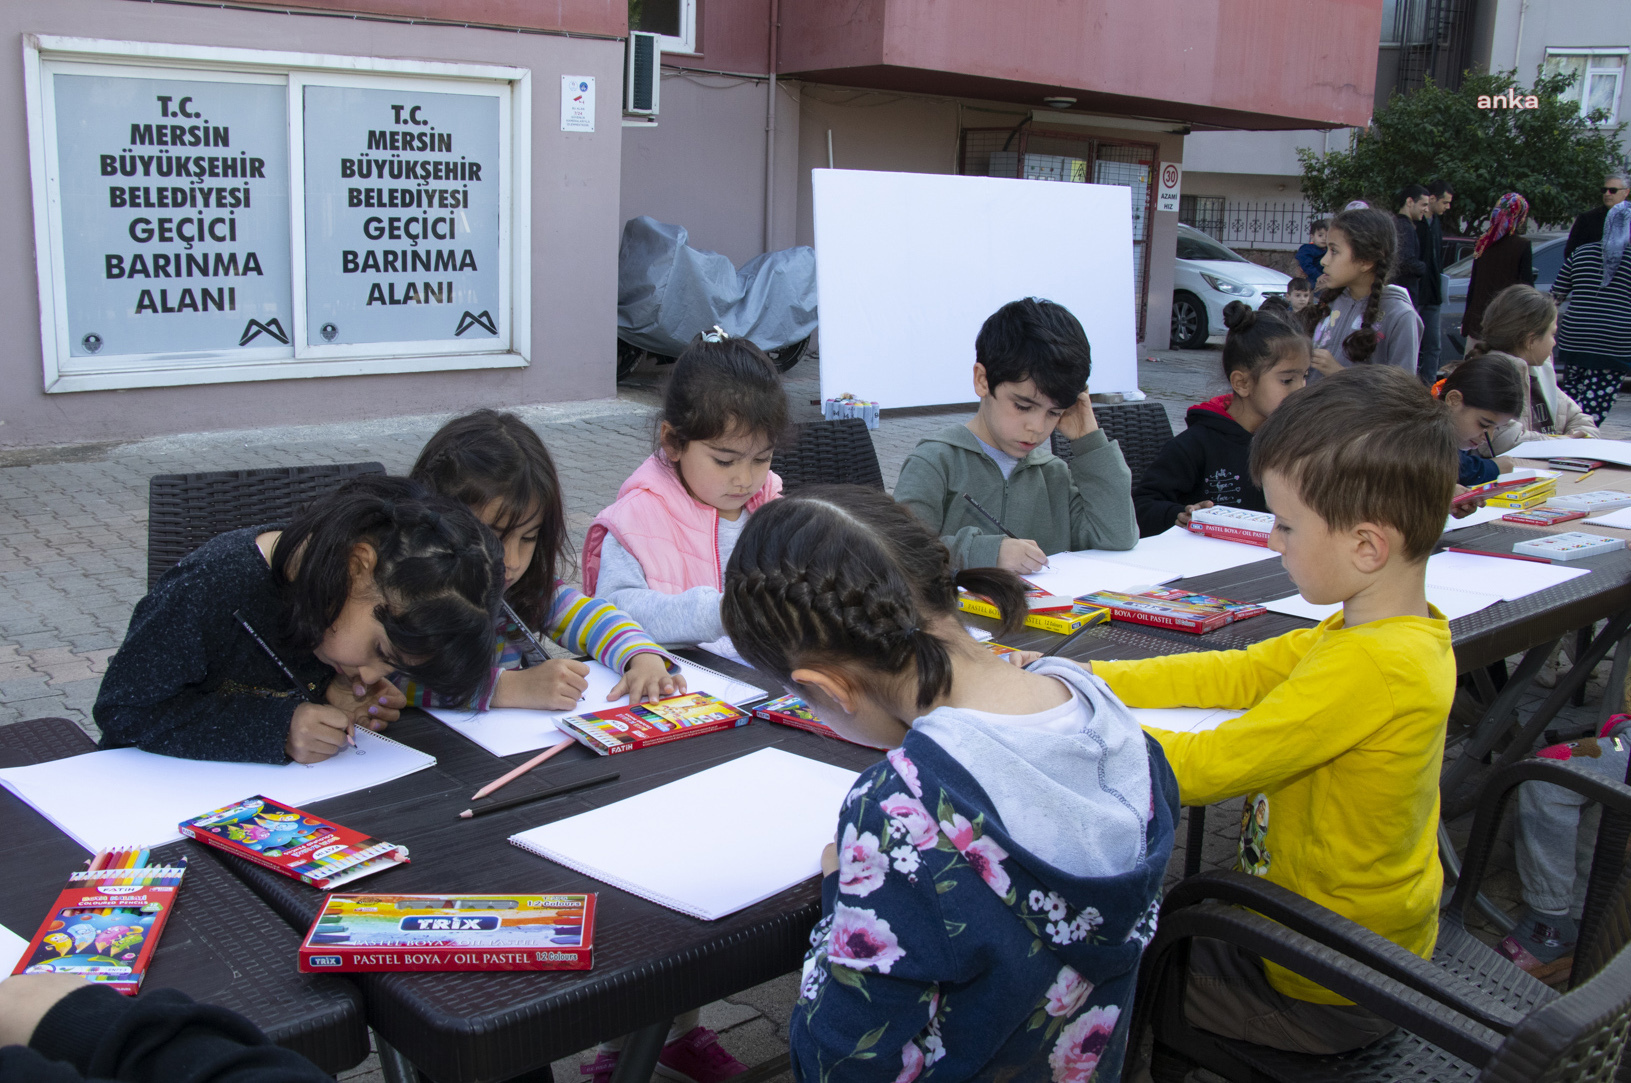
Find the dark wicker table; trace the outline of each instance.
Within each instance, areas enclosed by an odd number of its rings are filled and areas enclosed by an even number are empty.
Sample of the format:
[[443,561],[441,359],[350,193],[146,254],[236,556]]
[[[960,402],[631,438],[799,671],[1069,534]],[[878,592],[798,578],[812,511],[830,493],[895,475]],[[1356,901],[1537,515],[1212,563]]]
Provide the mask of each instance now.
[[[166,925],[143,987],[179,989],[195,999],[228,1008],[250,1019],[276,1043],[304,1054],[330,1074],[351,1068],[370,1052],[361,998],[354,986],[336,977],[300,975],[293,966],[299,937],[249,889],[197,845],[178,842],[154,851],[162,859],[185,854],[190,864],[173,914]],[[0,879],[0,922],[21,936],[31,937],[71,873],[84,867],[86,851],[8,791],[0,790],[0,838],[6,839],[8,876]],[[94,743],[71,721],[49,718],[16,723],[0,729],[0,766],[21,766],[93,751]],[[117,795],[110,795],[109,816],[118,816]]]
[[[820,908],[816,879],[723,920],[703,923],[560,867],[505,842],[510,834],[617,800],[769,745],[859,770],[876,761],[876,752],[763,722],[606,760],[574,747],[505,791],[517,795],[615,767],[623,776],[613,784],[468,821],[455,818],[474,790],[526,756],[501,760],[420,712],[407,712],[389,735],[437,757],[438,766],[392,783],[313,806],[313,810],[411,849],[413,863],[362,881],[358,890],[389,892],[599,892],[595,968],[587,972],[356,975],[375,1032],[437,1083],[479,1083],[525,1076],[596,1041],[628,1034],[797,968]],[[1452,623],[1459,663],[1464,670],[1542,641],[1627,608],[1631,600],[1631,555],[1619,553],[1591,561],[1595,574]],[[1090,629],[1065,652],[1075,659],[1131,658],[1198,650],[1239,648],[1310,622],[1270,613],[1202,636],[1115,624]],[[225,858],[230,867],[297,929],[304,932],[316,915],[324,894],[248,863]],[[1254,602],[1292,593],[1276,556],[1259,563],[1179,582],[1185,586]],[[1030,631],[1008,641],[1019,648],[1047,649],[1059,636]],[[1478,526],[1456,537],[1456,544],[1489,543],[1503,528]],[[711,657],[707,663],[762,685],[763,677]]]
[[[394,738],[437,757],[437,766],[389,784],[311,806],[343,824],[410,847],[412,863],[357,883],[361,891],[449,893],[598,892],[594,967],[591,971],[527,973],[433,973],[356,975],[374,1031],[421,1072],[441,1083],[515,1079],[596,1042],[628,1034],[798,968],[820,910],[819,882],[815,879],[722,920],[707,922],[677,913],[559,866],[506,842],[511,834],[618,800],[770,745],[858,770],[876,761],[880,753],[774,724],[758,723],[607,759],[575,746],[502,792],[511,796],[615,768],[622,777],[612,784],[470,820],[457,819],[475,789],[528,756],[499,759],[427,715],[413,710],[387,731]],[[325,894],[243,861],[226,858],[235,872],[302,933],[310,926]],[[709,665],[752,679],[752,672],[711,658]]]

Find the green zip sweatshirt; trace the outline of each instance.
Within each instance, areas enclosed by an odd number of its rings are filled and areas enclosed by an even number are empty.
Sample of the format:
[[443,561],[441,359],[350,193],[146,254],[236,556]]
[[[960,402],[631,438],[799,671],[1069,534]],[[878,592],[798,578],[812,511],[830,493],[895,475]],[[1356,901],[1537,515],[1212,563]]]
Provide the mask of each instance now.
[[1033,540],[1048,554],[1086,549],[1132,550],[1139,538],[1131,493],[1131,476],[1118,445],[1098,429],[1073,442],[1074,459],[1068,464],[1054,456],[1044,443],[1020,460],[1007,480],[966,425],[952,425],[921,441],[903,465],[893,495],[941,535],[956,568],[995,567],[1004,536],[962,497],[966,492],[1020,538]]

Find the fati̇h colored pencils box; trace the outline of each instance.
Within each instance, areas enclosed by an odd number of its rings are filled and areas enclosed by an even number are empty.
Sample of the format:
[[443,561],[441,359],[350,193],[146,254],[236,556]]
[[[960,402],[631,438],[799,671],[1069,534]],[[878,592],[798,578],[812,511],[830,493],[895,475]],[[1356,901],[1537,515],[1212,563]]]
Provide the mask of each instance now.
[[73,872],[15,968],[15,974],[63,973],[76,975],[132,996],[138,992],[163,927],[172,910],[186,866],[185,859],[167,865],[147,865],[147,850],[125,848],[97,852],[88,871]]
[[301,972],[395,972],[584,970],[592,968],[593,934],[596,895],[389,895],[331,894],[298,951]]
[[181,834],[326,891],[409,860],[406,847],[381,841],[298,809],[259,795],[178,824]]

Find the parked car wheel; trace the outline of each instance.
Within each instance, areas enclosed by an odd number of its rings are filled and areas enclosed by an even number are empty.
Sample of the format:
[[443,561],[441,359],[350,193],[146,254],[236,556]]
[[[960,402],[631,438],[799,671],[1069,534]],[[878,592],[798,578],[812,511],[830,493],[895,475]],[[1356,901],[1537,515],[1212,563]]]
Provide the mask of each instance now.
[[1171,346],[1176,349],[1199,349],[1205,346],[1209,335],[1208,320],[1205,307],[1195,295],[1186,291],[1174,292],[1171,315]]
[[788,371],[800,361],[808,349],[810,339],[807,335],[805,338],[789,345],[766,351],[767,355],[776,366],[779,372],[784,373]]

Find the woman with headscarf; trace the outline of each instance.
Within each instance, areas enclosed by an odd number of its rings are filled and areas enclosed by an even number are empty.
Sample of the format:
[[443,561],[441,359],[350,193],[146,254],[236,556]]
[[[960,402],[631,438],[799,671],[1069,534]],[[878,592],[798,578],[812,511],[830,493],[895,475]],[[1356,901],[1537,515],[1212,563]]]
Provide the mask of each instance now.
[[1483,315],[1490,301],[1503,290],[1512,285],[1533,285],[1532,248],[1530,240],[1520,235],[1528,215],[1528,202],[1520,193],[1510,192],[1501,197],[1492,213],[1488,228],[1475,243],[1473,264],[1461,329],[1470,351],[1480,332]]
[[1578,245],[1565,262],[1551,291],[1555,300],[1567,303],[1560,314],[1554,358],[1560,387],[1600,424],[1614,404],[1622,379],[1631,369],[1631,261],[1626,251],[1631,238],[1631,203],[1622,202],[1609,209],[1605,221],[1602,241]]

